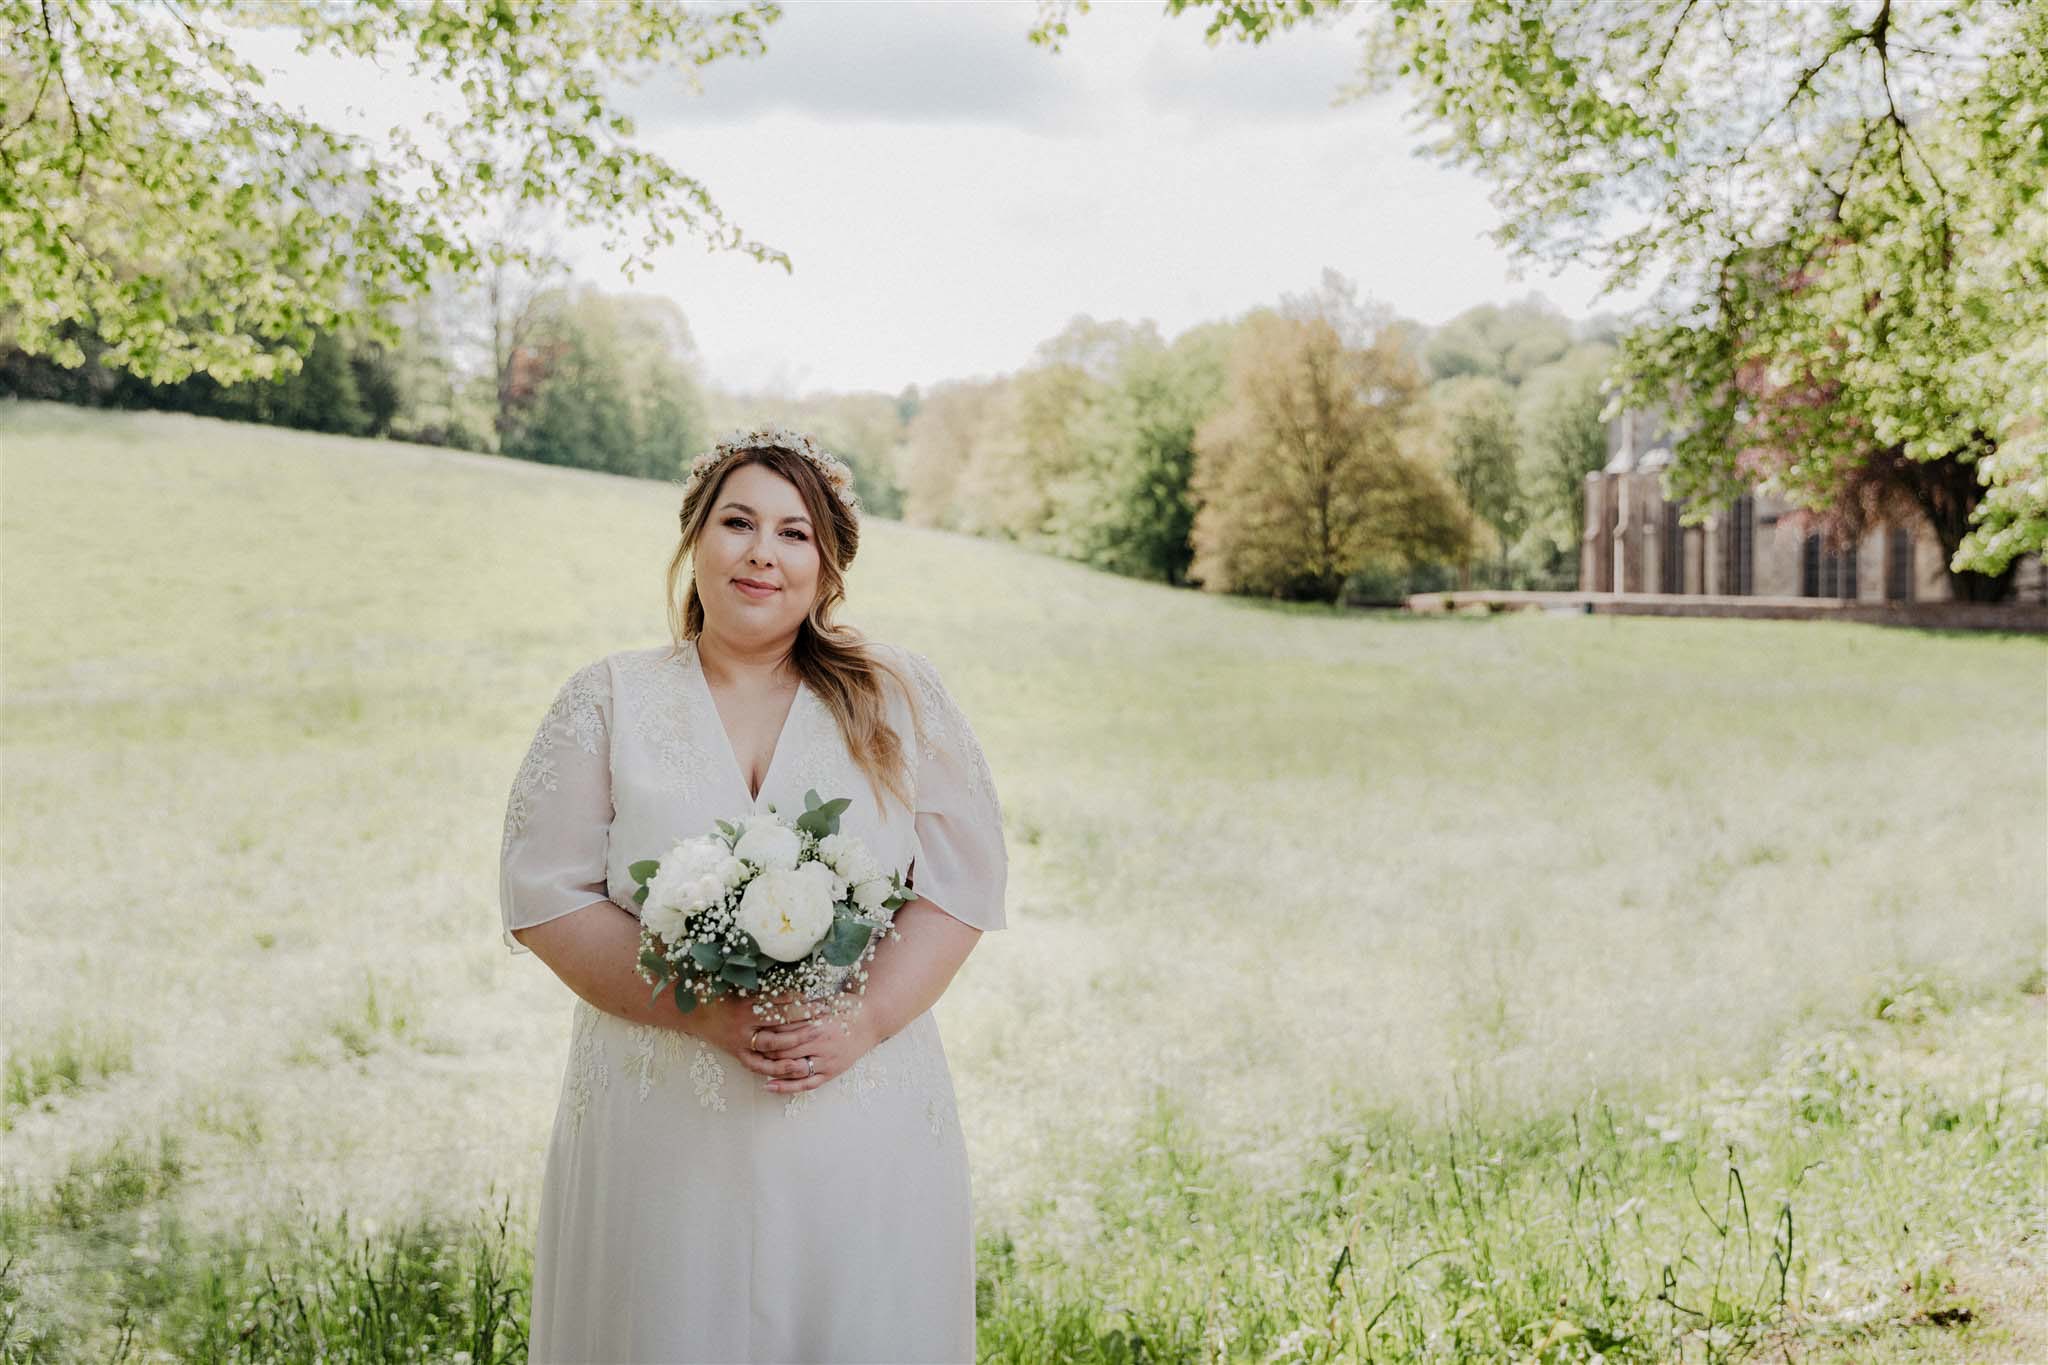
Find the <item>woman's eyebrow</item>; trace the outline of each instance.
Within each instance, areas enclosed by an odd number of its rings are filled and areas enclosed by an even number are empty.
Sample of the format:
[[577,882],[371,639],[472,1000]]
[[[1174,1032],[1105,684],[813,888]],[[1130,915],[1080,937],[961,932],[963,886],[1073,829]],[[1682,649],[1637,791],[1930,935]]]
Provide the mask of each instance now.
[[[757,515],[751,507],[736,501],[729,501],[721,507],[735,509],[750,515]],[[807,517],[800,515],[790,515],[780,519],[782,523],[793,522],[802,522],[807,525],[809,524]]]

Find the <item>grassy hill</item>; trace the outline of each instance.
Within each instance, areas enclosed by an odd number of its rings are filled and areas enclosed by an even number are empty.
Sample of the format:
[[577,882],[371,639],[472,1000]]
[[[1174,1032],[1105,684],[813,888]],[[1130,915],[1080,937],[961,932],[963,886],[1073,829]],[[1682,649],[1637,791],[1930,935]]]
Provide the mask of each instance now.
[[[2041,1255],[2042,1010],[2048,750],[2040,640],[1800,623],[1558,617],[1422,620],[1223,599],[1119,579],[998,544],[876,520],[866,528],[845,619],[931,655],[974,722],[998,779],[1012,855],[1011,930],[985,938],[938,1008],[972,1156],[984,1258],[983,1349],[1112,1359],[1141,1330],[1153,1354],[1333,1360],[1369,1337],[1388,1359],[1551,1339],[1546,1360],[1619,1332],[1608,1359],[1674,1358],[1715,1340],[1654,1299],[1660,1262],[1678,1267],[1683,1305],[1712,1303],[1699,1246],[1735,1158],[1754,1218],[1741,1295],[1768,1277],[1773,1190],[1796,1209],[1790,1339],[1890,1359],[1960,1248],[1988,1285],[2007,1254]],[[555,685],[592,657],[665,639],[661,579],[675,531],[677,487],[469,454],[180,417],[0,405],[0,668],[7,1086],[0,1300],[21,1310],[4,1349],[99,1359],[124,1303],[148,1340],[198,1341],[206,1249],[242,1241],[297,1265],[277,1226],[378,1228],[532,1198],[567,1049],[570,995],[535,957],[510,958],[498,941],[495,864],[506,790]],[[1555,1199],[1571,1132],[1600,1122],[1611,1218],[1589,1233]],[[1458,1140],[1508,1206],[1439,1197],[1462,1158]],[[2029,1330],[2022,1294],[1950,1322],[1981,1334]],[[1714,1309],[1723,1353],[1756,1345],[1765,1317]],[[1400,1267],[1456,1227],[1463,1247],[1417,1271]]]

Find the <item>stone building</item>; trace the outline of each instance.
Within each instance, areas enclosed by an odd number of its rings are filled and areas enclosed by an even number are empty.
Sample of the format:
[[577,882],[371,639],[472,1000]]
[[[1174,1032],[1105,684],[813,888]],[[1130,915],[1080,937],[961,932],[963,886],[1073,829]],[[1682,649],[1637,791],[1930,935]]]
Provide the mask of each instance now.
[[[1683,504],[1665,501],[1660,487],[1662,472],[1672,461],[1671,435],[1651,414],[1625,411],[1607,424],[1608,463],[1587,478],[1580,570],[1581,591],[1826,598],[1865,601],[1949,601],[1953,596],[1940,543],[1925,523],[1875,525],[1857,545],[1839,553],[1828,550],[1817,532],[1801,532],[1789,517],[1793,505],[1761,490],[1744,495],[1697,526],[1680,526]],[[2039,555],[2029,555],[2017,567],[2012,602],[2048,602],[2048,580]]]

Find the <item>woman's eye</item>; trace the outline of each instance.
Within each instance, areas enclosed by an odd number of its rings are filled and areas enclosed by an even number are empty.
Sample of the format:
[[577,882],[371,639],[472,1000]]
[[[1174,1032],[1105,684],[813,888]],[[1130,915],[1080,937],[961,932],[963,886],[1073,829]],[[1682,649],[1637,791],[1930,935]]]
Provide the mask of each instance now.
[[744,519],[736,516],[725,519],[724,523],[727,527],[740,528],[744,527],[746,523]]
[[796,537],[800,542],[806,538],[802,531],[791,528],[788,533]]

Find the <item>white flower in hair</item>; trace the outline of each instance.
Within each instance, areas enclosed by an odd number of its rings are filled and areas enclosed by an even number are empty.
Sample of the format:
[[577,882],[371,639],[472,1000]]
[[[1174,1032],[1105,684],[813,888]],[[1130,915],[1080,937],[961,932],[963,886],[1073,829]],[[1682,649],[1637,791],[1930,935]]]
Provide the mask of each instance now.
[[780,449],[804,458],[820,471],[828,486],[845,506],[857,515],[861,509],[855,494],[852,471],[844,462],[821,447],[807,434],[774,424],[769,424],[746,430],[735,430],[691,461],[683,487],[685,500],[698,481],[740,450],[766,447]]

